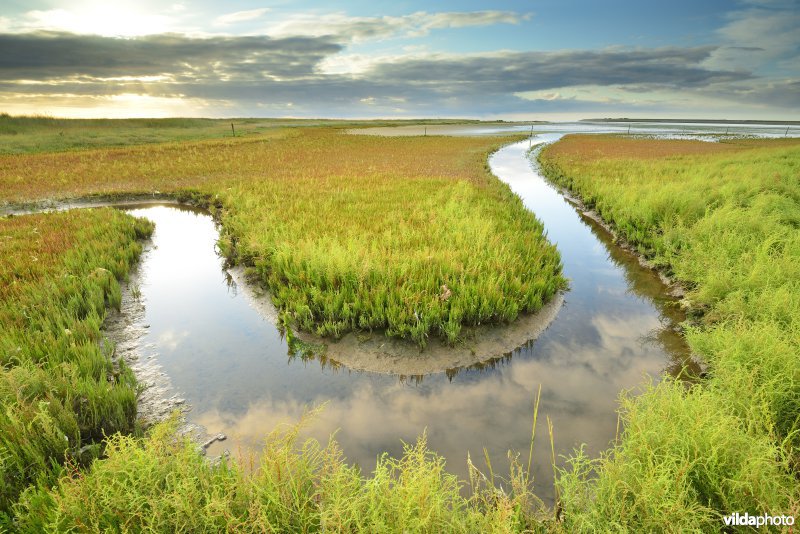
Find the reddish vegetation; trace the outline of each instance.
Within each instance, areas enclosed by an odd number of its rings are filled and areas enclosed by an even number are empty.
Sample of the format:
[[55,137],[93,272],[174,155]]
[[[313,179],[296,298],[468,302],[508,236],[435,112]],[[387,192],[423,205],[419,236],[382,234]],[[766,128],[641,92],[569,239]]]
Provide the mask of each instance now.
[[220,186],[232,182],[273,180],[290,181],[300,178],[362,180],[377,177],[394,180],[421,177],[468,180],[480,186],[487,176],[475,159],[497,143],[497,138],[448,138],[444,141],[420,137],[395,138],[348,135],[329,129],[308,129],[300,131],[283,130],[255,138],[229,139],[24,155],[0,156],[0,199],[13,202],[38,199],[43,197],[66,198],[92,194],[170,192],[191,188],[218,191]]
[[548,149],[553,158],[565,157],[587,161],[612,158],[628,158],[651,159],[681,156],[693,156],[722,153],[730,153],[766,145],[776,146],[776,143],[789,145],[800,144],[800,139],[794,138],[783,140],[735,139],[717,143],[694,140],[670,140],[630,138],[608,135],[569,135]]
[[40,214],[24,217],[16,217],[2,220],[3,235],[0,239],[0,257],[4,258],[0,266],[0,300],[6,300],[18,285],[35,283],[52,268],[52,264],[59,259],[62,254],[73,246],[76,232],[80,227],[81,221],[65,216],[59,217],[56,225],[48,214]]

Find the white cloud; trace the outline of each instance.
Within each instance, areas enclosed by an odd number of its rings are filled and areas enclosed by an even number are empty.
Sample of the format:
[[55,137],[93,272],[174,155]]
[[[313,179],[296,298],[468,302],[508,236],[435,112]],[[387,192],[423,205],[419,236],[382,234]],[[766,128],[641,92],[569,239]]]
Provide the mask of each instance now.
[[56,31],[107,36],[128,37],[165,33],[174,30],[173,21],[167,16],[143,12],[116,4],[95,4],[73,10],[68,9],[35,10],[25,13],[21,19],[0,21],[0,27],[14,32],[39,31]]
[[[159,335],[157,342],[159,348],[163,350],[174,352],[180,343],[189,336],[188,330],[177,331],[173,329],[168,329]],[[139,95],[117,95],[119,96],[128,98],[117,98],[116,101],[121,101],[125,103],[130,103],[139,101],[142,97]]]
[[728,23],[716,32],[721,39],[722,46],[713,53],[707,63],[714,67],[750,69],[756,72],[763,72],[778,69],[789,70],[800,52],[800,39],[798,39],[798,28],[800,28],[800,12],[796,8],[786,10],[754,8],[733,12],[728,17]]
[[415,37],[427,35],[431,30],[449,28],[459,28],[473,26],[486,26],[498,24],[517,24],[522,21],[530,19],[531,15],[505,11],[478,11],[476,12],[443,12],[437,13],[417,12],[402,16],[364,17],[350,17],[343,13],[319,14],[298,14],[267,28],[267,34],[280,36],[295,35],[317,36],[334,35],[345,41],[356,42],[373,39],[384,39],[397,36],[411,36]]
[[238,23],[251,21],[259,18],[271,10],[267,8],[261,8],[252,10],[240,11],[231,13],[217,17],[214,22],[215,25],[221,25],[225,26]]
[[[0,103],[4,111],[13,114],[39,114],[69,118],[157,118],[178,116],[185,117],[205,117],[214,115],[225,116],[232,105],[229,101],[192,98],[184,96],[162,97],[131,93],[111,95],[84,95],[48,93],[42,94],[28,92],[15,94],[0,92]],[[164,346],[169,349],[174,349],[182,338],[174,337],[167,337],[161,341],[168,343]]]
[[516,96],[525,100],[534,101],[560,102],[569,101],[603,104],[626,104],[631,106],[684,103],[687,88],[673,89],[675,88],[666,89],[645,84],[637,85],[613,85],[611,86],[588,85],[566,86],[551,90],[529,91],[515,93]]

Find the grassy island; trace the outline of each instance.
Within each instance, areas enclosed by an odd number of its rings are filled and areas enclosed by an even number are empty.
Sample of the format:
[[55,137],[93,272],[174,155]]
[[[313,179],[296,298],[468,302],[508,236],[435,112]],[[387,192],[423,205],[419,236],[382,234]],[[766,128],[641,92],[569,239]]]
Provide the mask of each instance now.
[[521,313],[535,312],[565,285],[557,249],[546,241],[541,224],[509,189],[487,170],[486,157],[510,138],[405,137],[401,138],[347,135],[335,128],[274,130],[265,134],[216,140],[4,156],[0,162],[0,200],[12,202],[92,196],[159,193],[190,199],[216,209],[224,234],[219,247],[231,259],[252,267],[289,323],[322,336],[339,336],[353,330],[384,330],[388,335],[409,338],[423,347],[431,334],[453,343],[464,326],[513,321]]

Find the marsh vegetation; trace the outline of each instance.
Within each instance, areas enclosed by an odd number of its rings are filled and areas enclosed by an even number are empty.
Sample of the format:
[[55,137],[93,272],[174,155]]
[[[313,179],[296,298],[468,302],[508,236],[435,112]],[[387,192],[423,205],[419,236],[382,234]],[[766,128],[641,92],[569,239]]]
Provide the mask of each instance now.
[[219,247],[232,261],[251,267],[268,290],[288,325],[334,338],[353,330],[380,330],[388,335],[411,339],[422,347],[431,334],[454,343],[463,326],[514,321],[519,314],[538,311],[564,284],[558,252],[544,237],[542,225],[501,182],[487,172],[486,156],[508,138],[390,138],[343,135],[329,128],[273,132],[256,138],[19,156],[5,159],[0,174],[3,200],[19,202],[38,198],[130,193],[168,193],[214,207],[225,231]]
[[[539,159],[550,178],[579,196],[647,259],[689,287],[687,342],[709,365],[708,378],[692,386],[669,379],[643,387],[643,394],[622,396],[620,438],[598,460],[579,448],[556,476],[557,507],[549,511],[531,491],[529,458],[510,458],[511,473],[498,478],[487,453],[483,475],[470,463],[469,482],[448,474],[423,437],[396,459],[383,455],[370,475],[347,463],[337,444],[300,440],[296,428],[277,430],[252,462],[207,462],[166,423],[143,437],[136,423],[136,379],[102,339],[104,310],[119,305],[119,279],[124,279],[152,225],[117,211],[107,209],[0,218],[0,355],[2,359],[0,433],[0,527],[16,530],[182,530],[404,531],[661,530],[666,528],[722,531],[722,516],[736,510],[758,513],[796,513],[798,506],[800,371],[798,339],[800,143],[793,141],[739,141],[717,144],[575,135],[545,149]],[[252,137],[5,156],[0,159],[1,200],[12,203],[91,195],[167,193],[211,207],[223,225],[219,247],[233,260],[247,265],[271,291],[287,323],[333,337],[351,329],[380,329],[423,345],[429,335],[455,340],[462,324],[511,321],[521,312],[536,310],[564,284],[558,251],[544,239],[544,228],[511,192],[486,171],[486,156],[509,138],[371,138],[340,135],[329,129],[274,130]]]
[[573,470],[561,477],[566,515],[580,529],[617,517],[620,525],[637,530],[659,529],[668,524],[677,529],[722,530],[720,516],[741,509],[761,513],[780,510],[796,512],[800,498],[797,482],[800,446],[800,299],[800,140],[736,140],[715,144],[689,141],[635,140],[609,136],[571,136],[543,150],[539,159],[551,179],[576,194],[652,262],[688,286],[687,304],[695,319],[686,334],[691,349],[710,365],[708,381],[689,388],[668,380],[623,403],[624,436],[601,460],[591,461],[579,454],[573,461]]
[[119,307],[120,292],[117,280],[125,277],[142,249],[137,241],[153,230],[149,222],[134,219],[115,210],[100,210],[17,217],[1,220],[0,258],[0,398],[3,408],[0,417],[0,507],[6,513],[23,490],[31,484],[53,484],[64,471],[64,463],[85,467],[102,454],[104,438],[118,432],[130,434],[136,430],[136,379],[122,362],[112,361],[112,348],[103,343],[102,325],[107,307]]

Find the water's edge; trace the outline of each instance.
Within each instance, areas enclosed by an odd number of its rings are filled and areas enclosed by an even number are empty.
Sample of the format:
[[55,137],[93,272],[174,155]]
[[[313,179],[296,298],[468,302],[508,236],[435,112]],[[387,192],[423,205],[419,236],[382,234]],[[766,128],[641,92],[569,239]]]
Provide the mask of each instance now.
[[[295,336],[309,346],[315,348],[315,356],[334,366],[344,366],[352,370],[415,377],[486,364],[504,358],[541,335],[555,318],[564,302],[564,292],[560,291],[535,313],[521,313],[515,321],[505,324],[490,324],[463,328],[461,339],[453,346],[434,336],[422,351],[417,344],[408,340],[386,336],[383,330],[368,332],[348,332],[339,339],[324,338],[306,331],[295,331]],[[205,208],[201,202],[188,202],[169,195],[123,195],[106,199],[91,197],[62,200],[49,200],[19,205],[10,204],[0,209],[0,215],[22,215],[41,212],[86,208],[109,207],[129,209],[145,206],[175,206],[195,209],[212,218],[217,228],[221,228],[219,217]],[[227,268],[228,274],[237,284],[252,307],[275,326],[279,328],[278,313],[267,290],[257,281],[246,276],[247,265],[237,265]],[[127,336],[120,333],[119,338],[125,343]],[[147,378],[152,373],[143,371]]]
[[[652,268],[612,239],[614,231],[585,216],[562,192],[547,184],[541,172],[532,172],[528,141],[506,145],[486,160],[496,178],[507,183],[545,225],[549,241],[559,246],[572,290],[557,295],[541,312],[508,325],[523,331],[521,343],[510,342],[502,327],[487,327],[490,349],[477,350],[474,336],[455,348],[442,346],[443,360],[430,364],[430,346],[421,354],[416,344],[398,341],[375,332],[333,342],[304,333],[294,334],[309,346],[323,342],[328,348],[307,360],[279,336],[279,316],[266,290],[249,279],[247,266],[227,267],[213,247],[219,231],[220,205],[197,209],[212,199],[196,195],[183,202],[174,196],[129,195],[102,201],[95,197],[48,202],[44,210],[116,206],[160,222],[124,290],[121,314],[109,313],[105,332],[145,388],[139,409],[143,419],[153,423],[180,409],[184,432],[190,432],[201,450],[216,455],[241,445],[256,451],[264,436],[282,422],[295,421],[304,408],[330,401],[313,437],[324,440],[337,430],[343,448],[362,469],[368,467],[378,453],[401,454],[397,440],[412,440],[427,429],[431,448],[451,460],[489,448],[493,463],[504,459],[494,452],[527,449],[530,433],[519,423],[530,414],[531,388],[543,384],[542,414],[550,416],[559,429],[554,446],[561,453],[584,441],[590,454],[600,454],[614,434],[616,400],[620,390],[637,385],[643,373],[656,378],[682,365],[681,336],[674,327],[679,321],[667,308],[675,305]],[[548,492],[550,449],[538,451],[536,456],[545,463],[536,468],[541,491]],[[232,438],[222,444],[207,446],[222,435],[209,435],[204,429],[222,430]],[[192,250],[205,250],[208,261],[203,268]],[[172,282],[153,285],[155,280],[169,279],[171,273],[177,276]],[[187,289],[181,293],[175,287],[184,281]],[[158,229],[171,229],[171,240]],[[194,233],[205,236],[200,241],[189,238]],[[18,214],[34,212],[29,204]],[[222,297],[210,290],[221,285]],[[164,251],[174,251],[166,261]]]
[[[605,221],[597,211],[588,208],[580,196],[556,183],[549,178],[540,164],[538,159],[541,152],[549,143],[542,143],[531,148],[528,158],[533,168],[538,173],[553,187],[561,194],[564,199],[568,202],[583,216],[591,220],[607,232],[609,236],[616,245],[630,252],[635,255],[639,263],[643,268],[651,270],[658,275],[665,287],[665,293],[673,297],[682,299],[686,296],[687,290],[681,282],[668,274],[665,269],[653,264],[611,224]],[[681,300],[681,306],[689,307],[688,301]]]

